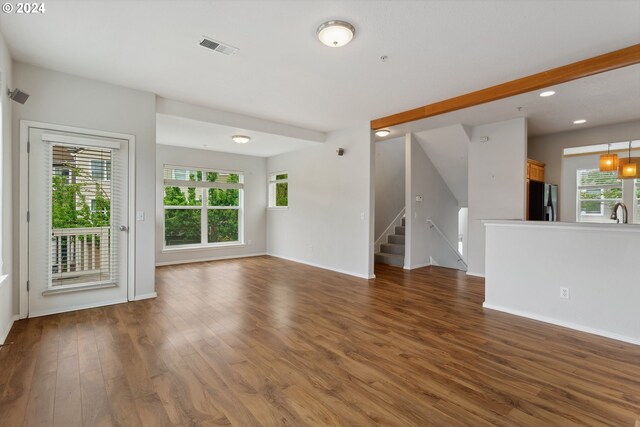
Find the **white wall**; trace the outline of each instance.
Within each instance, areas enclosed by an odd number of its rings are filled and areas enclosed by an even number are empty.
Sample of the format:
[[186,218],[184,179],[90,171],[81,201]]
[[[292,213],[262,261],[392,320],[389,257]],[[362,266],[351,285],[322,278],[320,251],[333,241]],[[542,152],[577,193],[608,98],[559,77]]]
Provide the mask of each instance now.
[[[146,220],[136,222],[136,251],[135,291],[136,297],[153,295],[155,288],[155,220],[155,175],[156,171],[155,154],[155,95],[99,82],[20,63],[14,63],[14,84],[31,95],[26,105],[15,107],[13,121],[14,136],[13,155],[14,165],[18,165],[19,145],[19,120],[28,120],[135,135],[136,139],[136,206],[129,208],[144,212]],[[18,197],[20,188],[27,184],[18,182],[19,168],[14,167],[14,229],[18,230]],[[17,243],[13,253],[19,253],[19,248]],[[13,262],[16,270],[17,260]]]
[[[267,190],[266,159],[265,158],[162,145],[156,145],[156,264],[160,265],[200,260],[219,259],[260,254],[266,254],[266,224]],[[172,250],[163,251],[163,227],[164,213],[163,202],[164,186],[163,169],[165,164],[231,171],[241,171],[244,176],[244,246],[228,246],[204,249]]]
[[[638,286],[637,249],[640,245],[640,227],[631,225],[601,224],[530,223],[491,223],[487,225],[487,267],[485,285],[485,307],[635,343],[640,345],[640,322],[638,318],[638,307],[640,303],[640,286]],[[569,287],[569,299],[560,298],[560,287]]]
[[[267,248],[269,254],[362,277],[368,277],[373,274],[373,240],[372,195],[374,162],[370,128],[368,121],[353,128],[328,133],[324,144],[272,157],[267,160],[267,173],[278,171],[289,171],[289,208],[285,210],[267,210]],[[338,156],[336,150],[340,147],[345,149],[344,156]]]
[[[405,268],[411,269],[429,265],[432,257],[438,265],[454,268],[462,267],[455,262],[457,259],[443,238],[434,230],[429,227],[427,220],[430,219],[440,228],[451,244],[455,247],[458,233],[458,204],[457,200],[416,138],[411,134],[407,134],[405,140],[407,156],[407,168],[406,215],[407,233],[405,249]],[[416,196],[422,196],[423,202],[416,202]]]
[[12,103],[6,95],[8,87],[12,89],[12,64],[8,49],[0,33],[0,105],[2,112],[0,119],[1,163],[2,208],[0,214],[0,226],[2,230],[1,251],[3,264],[0,268],[0,275],[7,275],[0,283],[0,344],[2,344],[11,327],[15,316],[18,312],[18,292],[14,289],[13,256],[12,195]]
[[[469,151],[469,207],[468,274],[483,276],[485,268],[485,232],[482,220],[489,219],[525,219],[525,214],[527,139],[526,119],[520,118],[511,120],[472,127]],[[489,137],[488,142],[480,142],[481,137]]]
[[[595,127],[530,138],[528,142],[528,152],[529,158],[545,163],[545,181],[554,184],[561,184],[561,171],[563,152],[565,148],[626,141],[633,139],[640,139],[640,120]],[[563,191],[560,187],[560,196]]]
[[377,142],[375,144],[375,233],[374,235],[377,240],[405,206],[405,147],[404,138],[397,138],[392,140]]

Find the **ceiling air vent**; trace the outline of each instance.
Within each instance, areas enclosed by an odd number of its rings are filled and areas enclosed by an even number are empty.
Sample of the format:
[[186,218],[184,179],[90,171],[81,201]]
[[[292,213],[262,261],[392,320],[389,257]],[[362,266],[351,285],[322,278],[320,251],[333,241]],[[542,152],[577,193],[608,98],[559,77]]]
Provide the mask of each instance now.
[[233,47],[203,36],[202,40],[200,41],[200,45],[209,49],[222,53],[226,55],[231,55],[235,54],[238,50],[238,48]]

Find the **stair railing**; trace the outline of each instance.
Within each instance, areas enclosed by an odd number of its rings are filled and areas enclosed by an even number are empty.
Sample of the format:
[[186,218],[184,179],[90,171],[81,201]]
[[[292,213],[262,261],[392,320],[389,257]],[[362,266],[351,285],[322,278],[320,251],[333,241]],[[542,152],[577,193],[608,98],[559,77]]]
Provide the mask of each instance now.
[[436,230],[444,240],[447,245],[452,252],[456,255],[458,259],[457,261],[463,265],[466,270],[468,268],[467,264],[464,260],[462,254],[454,247],[446,236],[442,231],[431,219],[427,219],[427,223],[429,224],[430,229]]
[[391,234],[390,230],[395,227],[395,224],[404,216],[405,212],[405,207],[403,207],[396,217],[393,220],[377,239],[374,244],[374,247],[376,252],[380,250],[380,245],[383,243],[387,243],[383,241],[388,234]]

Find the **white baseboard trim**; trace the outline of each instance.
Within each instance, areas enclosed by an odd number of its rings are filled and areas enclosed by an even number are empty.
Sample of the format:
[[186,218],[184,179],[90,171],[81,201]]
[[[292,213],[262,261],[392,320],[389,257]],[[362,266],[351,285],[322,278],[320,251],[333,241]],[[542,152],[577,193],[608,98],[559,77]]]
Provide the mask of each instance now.
[[153,293],[149,293],[135,296],[133,300],[134,301],[138,301],[142,300],[155,298],[157,297],[157,293],[155,292],[151,292]]
[[600,336],[637,345],[640,345],[640,338],[635,338],[622,335],[613,332],[605,331],[590,327],[549,317],[515,309],[508,308],[491,304],[483,303],[483,307],[489,309],[499,311],[518,316],[528,318],[539,321],[567,328]]
[[263,256],[268,255],[265,251],[260,253],[242,254],[238,255],[226,256],[211,257],[195,259],[190,259],[173,261],[159,262],[155,264],[156,267],[174,265],[202,262],[221,260],[241,258]]
[[365,279],[370,279],[375,278],[375,275],[365,275],[357,273],[339,269],[334,268],[323,265],[302,260],[294,258],[278,255],[268,253],[267,255],[274,257],[283,259],[323,269],[333,271],[339,273],[357,277]]
[[428,267],[432,265],[430,262],[426,262],[428,263],[417,264],[409,266],[404,266],[403,268],[406,270],[412,270],[414,269]]
[[467,271],[466,274],[472,276],[476,277],[485,278],[485,275],[483,274]]
[[30,312],[29,315],[30,318],[35,317],[39,317],[48,315],[64,313],[73,311],[93,308],[112,305],[124,303],[128,302],[126,298],[120,298],[116,299],[104,302],[105,301],[91,303],[87,304],[83,304],[62,309],[58,309],[46,310],[39,312]]
[[15,321],[19,319],[19,315],[14,315],[11,319],[9,323],[5,326],[4,330],[0,333],[0,345],[5,344],[5,341],[8,336]]

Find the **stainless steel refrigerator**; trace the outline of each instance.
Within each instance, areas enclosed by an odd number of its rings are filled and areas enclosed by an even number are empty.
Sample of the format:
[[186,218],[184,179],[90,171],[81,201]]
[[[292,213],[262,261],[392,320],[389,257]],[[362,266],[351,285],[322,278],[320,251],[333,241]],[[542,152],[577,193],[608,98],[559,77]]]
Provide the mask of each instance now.
[[557,213],[558,190],[558,186],[535,181],[530,181],[529,186],[529,206],[528,219],[535,221],[557,221],[558,219]]

